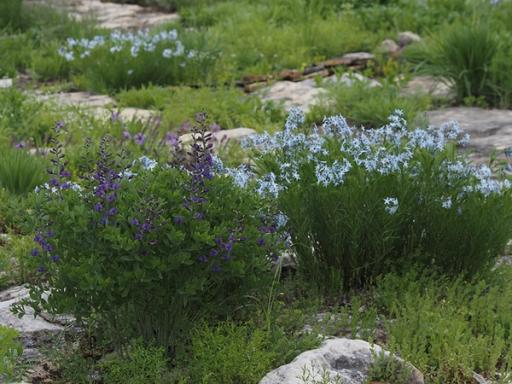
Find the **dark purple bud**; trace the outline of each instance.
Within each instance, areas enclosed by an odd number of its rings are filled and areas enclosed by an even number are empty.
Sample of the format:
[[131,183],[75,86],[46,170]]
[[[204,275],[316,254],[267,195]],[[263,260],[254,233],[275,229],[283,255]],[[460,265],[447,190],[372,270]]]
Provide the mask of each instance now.
[[58,187],[60,184],[57,178],[51,178],[49,182],[50,185],[53,186]]
[[185,220],[183,216],[179,215],[175,215],[173,218],[174,223],[178,225],[180,225],[184,224]]
[[41,273],[47,272],[46,271],[46,270],[45,266],[41,265],[38,267],[38,272]]
[[120,188],[120,184],[118,183],[112,183],[110,187],[111,189],[115,191],[119,189]]
[[38,243],[42,243],[44,240],[41,234],[39,234],[39,233],[35,235],[34,240],[34,241]]
[[194,218],[197,220],[203,220],[204,218],[204,213],[200,212],[196,212],[194,215]]
[[118,212],[117,208],[114,207],[110,209],[107,214],[109,215],[107,216],[113,216],[117,214]]
[[51,258],[53,262],[58,262],[60,259],[61,258],[57,255],[53,255]]
[[134,218],[130,220],[130,224],[136,226],[140,225],[139,224],[139,221],[135,218]]
[[200,256],[196,259],[200,262],[205,263],[208,261],[208,257],[203,255],[204,256]]
[[98,202],[98,204],[97,202],[94,206],[94,210],[97,212],[101,212],[103,210],[103,206],[102,204]]
[[46,243],[43,243],[42,247],[43,251],[47,252],[51,252],[53,249],[53,248],[50,244]]
[[46,235],[49,239],[50,238],[54,237],[55,233],[54,232],[50,230],[50,232],[49,230]]
[[32,249],[31,254],[31,256],[35,257],[39,256],[39,250],[37,248],[33,248],[35,249]]
[[135,235],[135,239],[139,241],[142,240],[143,236],[144,235],[140,232],[137,232]]
[[212,272],[218,273],[222,271],[221,267],[218,265],[213,265],[212,268]]
[[233,245],[232,241],[224,244],[224,248],[228,253],[232,251]]
[[61,187],[62,190],[66,190],[70,188],[71,187],[71,183],[70,182],[66,182],[62,184]]
[[111,203],[115,201],[116,200],[116,196],[115,194],[111,194],[107,196],[107,201]]
[[19,149],[27,147],[26,146],[25,140],[24,142],[23,140],[21,141],[15,145],[15,148]]
[[62,170],[60,173],[60,176],[66,178],[71,177],[71,173],[70,172],[66,170]]
[[218,250],[216,249],[211,249],[209,252],[209,256],[212,257],[216,257],[218,254]]
[[144,232],[148,232],[150,231],[152,226],[151,227],[151,223],[146,221],[142,225],[142,229]]
[[257,239],[257,244],[261,247],[263,247],[265,244],[265,239],[264,239],[261,237]]
[[124,139],[128,140],[131,139],[132,136],[131,136],[130,132],[125,130],[126,131],[123,131],[122,135]]

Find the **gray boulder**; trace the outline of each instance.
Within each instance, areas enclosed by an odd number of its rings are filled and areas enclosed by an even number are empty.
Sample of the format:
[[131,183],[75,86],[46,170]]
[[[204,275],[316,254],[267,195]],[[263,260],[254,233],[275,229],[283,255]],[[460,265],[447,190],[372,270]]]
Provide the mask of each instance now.
[[320,382],[330,379],[332,383],[355,384],[363,384],[368,377],[369,369],[376,356],[383,354],[387,357],[391,356],[401,363],[409,367],[412,373],[408,384],[424,384],[423,375],[415,368],[376,345],[372,345],[362,340],[354,340],[343,338],[335,338],[324,341],[318,349],[307,351],[299,355],[290,363],[280,367],[269,373],[258,384],[306,384]]

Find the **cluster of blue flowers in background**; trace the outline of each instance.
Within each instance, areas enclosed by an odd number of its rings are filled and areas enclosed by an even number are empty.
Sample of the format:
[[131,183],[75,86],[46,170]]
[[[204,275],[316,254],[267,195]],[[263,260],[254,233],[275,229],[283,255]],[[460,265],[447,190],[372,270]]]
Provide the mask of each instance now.
[[168,31],[162,31],[155,34],[151,34],[146,30],[141,30],[136,33],[128,32],[114,31],[108,36],[99,35],[89,39],[84,38],[80,39],[68,38],[67,43],[64,47],[59,48],[58,53],[68,61],[73,61],[78,58],[83,59],[91,55],[93,51],[99,48],[107,47],[112,55],[121,52],[129,52],[133,58],[138,57],[142,52],[157,53],[166,59],[177,58],[193,59],[198,54],[193,50],[186,50],[184,44],[179,40],[177,31],[173,29]]

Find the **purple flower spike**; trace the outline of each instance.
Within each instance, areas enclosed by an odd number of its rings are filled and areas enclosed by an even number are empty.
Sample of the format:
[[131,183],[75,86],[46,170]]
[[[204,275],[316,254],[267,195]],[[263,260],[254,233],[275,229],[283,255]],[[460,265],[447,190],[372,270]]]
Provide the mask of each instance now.
[[134,135],[134,142],[138,145],[142,146],[144,143],[146,139],[145,135],[142,133],[140,132]]
[[33,248],[35,249],[32,249],[31,254],[31,256],[36,257],[39,255],[39,250],[37,248]]
[[50,178],[49,184],[52,186],[58,187],[60,184],[57,178],[52,178],[51,180]]

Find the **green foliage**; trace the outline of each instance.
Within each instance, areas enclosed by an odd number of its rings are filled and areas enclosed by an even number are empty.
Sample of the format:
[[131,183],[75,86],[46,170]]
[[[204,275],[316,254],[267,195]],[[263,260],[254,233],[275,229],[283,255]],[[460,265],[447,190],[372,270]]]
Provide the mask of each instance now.
[[35,157],[27,153],[21,149],[11,149],[7,150],[3,150],[0,156],[0,186],[13,194],[20,195],[24,195],[34,190],[36,186],[43,184],[46,178],[46,170],[43,162]]
[[381,308],[378,312],[387,313],[386,328],[388,336],[388,347],[423,372],[427,383],[439,383],[458,384],[471,380],[473,370],[487,378],[493,378],[496,374],[510,371],[512,360],[510,345],[512,322],[510,315],[510,307],[512,303],[512,291],[509,283],[512,271],[508,265],[499,268],[491,274],[467,281],[461,278],[450,280],[435,274],[411,272],[402,277],[395,275],[387,276],[380,281],[375,289],[375,301]]
[[273,348],[266,332],[250,326],[238,325],[231,323],[223,323],[215,327],[201,326],[193,332],[191,343],[191,358],[187,361],[190,371],[191,383],[218,384],[248,384],[257,383],[266,373],[272,369],[272,363],[276,358]]
[[367,383],[380,382],[398,384],[406,384],[410,383],[412,374],[411,367],[407,366],[405,362],[399,360],[394,356],[387,355],[383,352],[377,353],[373,356],[373,361],[369,368]]
[[22,352],[22,348],[21,344],[18,339],[19,335],[15,330],[2,325],[0,325],[0,379],[8,379],[14,374],[14,370],[16,359],[20,356]]
[[207,111],[210,120],[216,123],[222,129],[245,127],[257,129],[268,129],[274,126],[283,119],[284,113],[282,109],[267,103],[263,103],[258,97],[244,95],[242,91],[230,88],[201,88],[197,89],[185,87],[162,88],[156,87],[143,87],[142,89],[125,91],[117,95],[121,105],[126,107],[155,108],[163,111],[163,125],[175,130],[193,122],[197,111]]
[[[266,234],[268,247],[259,246],[257,241],[262,235],[259,230],[265,213],[260,197],[250,192],[236,187],[231,179],[221,176],[193,175],[176,167],[157,166],[149,171],[139,165],[130,170],[138,175],[132,178],[115,176],[126,170],[122,162],[113,161],[105,138],[100,148],[97,164],[83,163],[83,190],[64,189],[55,193],[40,191],[37,206],[38,246],[34,252],[39,256],[31,258],[34,269],[39,269],[41,279],[32,286],[33,305],[40,304],[52,313],[72,313],[80,320],[95,321],[118,348],[132,336],[142,337],[146,343],[155,342],[172,355],[176,346],[197,319],[224,319],[238,315],[235,309],[242,308],[249,295],[259,295],[269,282],[269,258],[278,239],[277,234]],[[202,144],[196,144],[189,167],[206,170],[209,157],[197,154]],[[47,283],[53,288],[49,297],[43,300],[41,295]],[[63,174],[60,164],[55,175]]]
[[360,132],[349,128],[342,117],[328,118],[320,129],[324,131],[324,135],[312,134],[306,137],[301,131],[299,114],[294,110],[289,116],[284,133],[276,134],[273,138],[263,136],[261,144],[256,147],[262,154],[256,157],[264,178],[275,177],[274,193],[278,193],[278,206],[289,218],[288,224],[298,259],[298,268],[307,280],[333,294],[353,288],[368,285],[374,278],[395,268],[401,269],[418,262],[430,268],[435,267],[450,275],[473,274],[491,266],[510,238],[512,201],[508,182],[492,180],[490,171],[487,167],[474,168],[457,153],[453,140],[460,139],[461,132],[456,127],[444,126],[439,130],[409,130],[400,114],[392,116],[390,124],[379,129]]
[[478,22],[468,25],[457,23],[444,28],[440,32],[424,45],[412,47],[408,54],[409,59],[419,63],[419,71],[438,77],[449,83],[454,89],[459,103],[468,98],[483,98],[491,105],[510,106],[510,91],[508,87],[512,65],[509,60],[504,60],[504,57],[508,57],[512,40],[510,34],[498,35],[490,22]]
[[421,112],[428,110],[431,105],[431,99],[427,96],[401,96],[399,92],[399,87],[392,84],[385,84],[381,87],[370,87],[366,81],[362,81],[354,80],[353,85],[345,85],[341,82],[335,83],[327,87],[327,93],[318,105],[314,105],[308,115],[308,120],[312,122],[321,122],[325,116],[340,114],[349,120],[352,124],[359,125],[369,128],[374,128],[379,127],[385,124],[389,116],[397,109],[403,111],[408,121],[421,123]]
[[9,28],[16,29],[20,27],[22,23],[22,0],[5,0],[0,3],[0,30],[4,28]]
[[160,347],[146,347],[140,343],[133,343],[128,350],[125,357],[117,355],[111,358],[105,358],[100,367],[104,370],[104,384],[144,384],[149,383],[160,384],[165,382],[165,377],[167,370],[167,357],[164,349]]

